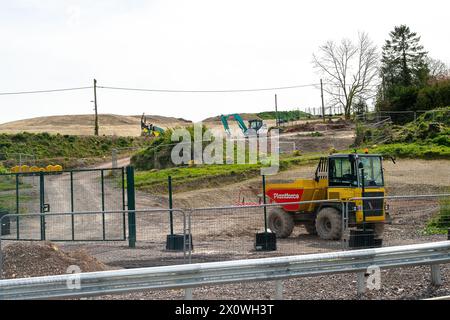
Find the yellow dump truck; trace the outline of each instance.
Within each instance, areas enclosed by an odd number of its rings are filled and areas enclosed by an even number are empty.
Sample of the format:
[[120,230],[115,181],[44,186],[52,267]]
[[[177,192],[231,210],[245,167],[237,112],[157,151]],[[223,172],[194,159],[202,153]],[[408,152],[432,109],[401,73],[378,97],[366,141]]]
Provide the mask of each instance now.
[[[342,219],[343,203],[348,202],[349,211],[347,223],[349,227],[373,229],[376,237],[381,237],[388,215],[383,198],[385,194],[382,159],[382,155],[372,154],[354,154],[334,154],[320,159],[313,179],[300,179],[290,183],[275,183],[266,185],[266,196],[271,203],[288,203],[279,207],[275,207],[270,211],[268,220],[270,229],[276,233],[277,237],[284,238],[289,237],[296,225],[303,225],[309,234],[318,234],[321,239],[337,240],[341,238],[344,224]],[[293,202],[320,200],[320,203],[295,203]],[[376,199],[354,200],[349,199],[362,197]]]

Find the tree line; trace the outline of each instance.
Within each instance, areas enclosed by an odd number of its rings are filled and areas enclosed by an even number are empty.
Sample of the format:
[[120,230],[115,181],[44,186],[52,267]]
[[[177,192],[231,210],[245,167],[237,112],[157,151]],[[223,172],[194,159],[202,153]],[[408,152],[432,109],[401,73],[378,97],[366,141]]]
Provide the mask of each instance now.
[[323,78],[325,83],[324,90],[328,95],[327,105],[331,106],[340,106],[344,109],[346,118],[350,118],[353,113],[357,113],[367,110],[367,104],[369,100],[373,101],[377,111],[410,111],[427,110],[450,105],[450,68],[443,62],[438,59],[432,58],[421,43],[421,37],[405,25],[399,25],[390,32],[380,53],[368,34],[363,32],[358,34],[358,40],[354,42],[348,39],[343,39],[338,43],[329,40],[319,48],[317,53],[313,54],[313,66]]

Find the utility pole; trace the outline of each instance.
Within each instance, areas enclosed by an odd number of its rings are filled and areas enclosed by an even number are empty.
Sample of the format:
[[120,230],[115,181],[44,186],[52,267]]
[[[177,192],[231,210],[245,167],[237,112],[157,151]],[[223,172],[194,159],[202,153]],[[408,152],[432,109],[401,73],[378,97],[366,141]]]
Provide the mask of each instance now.
[[97,81],[98,80],[94,79],[94,99],[95,117],[95,122],[94,135],[97,136],[99,135],[98,115],[97,108],[97,96],[96,91],[97,85]]
[[276,127],[280,126],[279,125],[278,113],[277,106],[277,96],[275,93],[275,109],[276,123]]
[[325,124],[325,108],[324,104],[323,91],[323,86],[322,79],[320,79],[321,96],[322,108],[322,113],[323,121]]

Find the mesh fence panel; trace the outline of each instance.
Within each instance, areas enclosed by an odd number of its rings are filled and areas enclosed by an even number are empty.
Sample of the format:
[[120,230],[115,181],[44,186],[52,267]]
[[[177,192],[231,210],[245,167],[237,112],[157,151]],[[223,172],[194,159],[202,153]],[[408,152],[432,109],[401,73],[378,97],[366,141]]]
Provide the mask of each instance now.
[[[192,257],[195,261],[216,261],[274,256],[307,254],[341,250],[342,246],[341,241],[322,240],[316,235],[309,233],[303,223],[296,223],[292,232],[287,238],[277,238],[276,243],[277,251],[260,251],[255,248],[257,233],[264,233],[265,229],[264,214],[264,206],[255,207],[245,206],[235,206],[237,207],[202,209],[193,210],[191,218],[191,230],[194,246]],[[271,211],[280,210],[280,206],[267,206],[268,230],[270,232],[270,217]]]
[[[167,265],[182,264],[187,262],[187,258],[183,250],[183,245],[176,250],[167,250],[168,240],[167,238],[170,234],[169,209],[162,209],[153,208],[147,209],[136,210],[136,247],[132,250],[122,244],[120,249],[116,246],[112,248],[110,253],[106,254],[106,259],[112,260],[111,264],[126,268],[160,266]],[[184,212],[175,209],[172,214],[173,218],[173,234],[179,237],[183,238],[184,230]],[[128,230],[128,217],[126,229],[127,237],[129,237]]]
[[41,240],[41,218],[38,214],[33,215],[29,214],[18,214],[20,215],[6,216],[1,219],[2,225],[1,240],[14,240],[18,239],[25,240]]
[[19,199],[19,211],[15,213],[29,213],[40,212],[40,181],[38,175],[18,175],[17,178],[19,181],[18,197]]
[[[124,173],[122,168],[117,169],[85,170],[61,172],[27,173],[0,175],[0,211],[4,213],[18,213],[23,214],[45,212],[56,213],[106,211],[125,210]],[[119,240],[124,239],[124,220],[125,216],[123,212],[114,215],[102,213],[87,215],[50,215],[37,219],[40,225],[36,227],[35,219],[18,217],[13,224],[17,239],[31,240],[41,238],[40,234],[47,239],[60,240]],[[41,232],[40,224],[46,227]],[[39,233],[39,237],[34,236]]]
[[[344,239],[347,243],[347,248],[356,248],[365,247],[394,246],[446,240],[450,226],[450,196],[442,196],[414,197],[406,196],[393,199],[388,198],[383,201],[387,205],[389,214],[388,223],[373,223],[370,216],[366,217],[365,230],[362,223],[358,227],[352,226],[344,233]],[[354,209],[350,208],[349,213],[350,217],[355,214]]]

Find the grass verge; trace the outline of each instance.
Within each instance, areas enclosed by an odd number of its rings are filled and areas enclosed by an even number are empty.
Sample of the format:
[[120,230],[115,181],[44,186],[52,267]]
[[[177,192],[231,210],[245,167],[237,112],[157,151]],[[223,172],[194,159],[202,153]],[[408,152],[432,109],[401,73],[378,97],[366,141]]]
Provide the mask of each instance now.
[[393,156],[401,158],[409,158],[432,159],[450,159],[450,146],[432,144],[428,145],[416,143],[395,143],[393,144],[381,145],[371,149],[371,153],[378,153],[382,154],[386,156]]
[[[217,187],[242,181],[256,177],[260,175],[261,164],[225,164],[221,165],[203,165],[191,167],[182,167],[145,171],[137,171],[135,175],[135,187],[139,190],[154,193],[167,193],[168,185],[168,176],[172,177],[174,192],[181,192],[211,187]],[[312,163],[316,163],[323,154],[313,154],[304,156],[281,158],[279,171],[283,171],[293,167]]]

